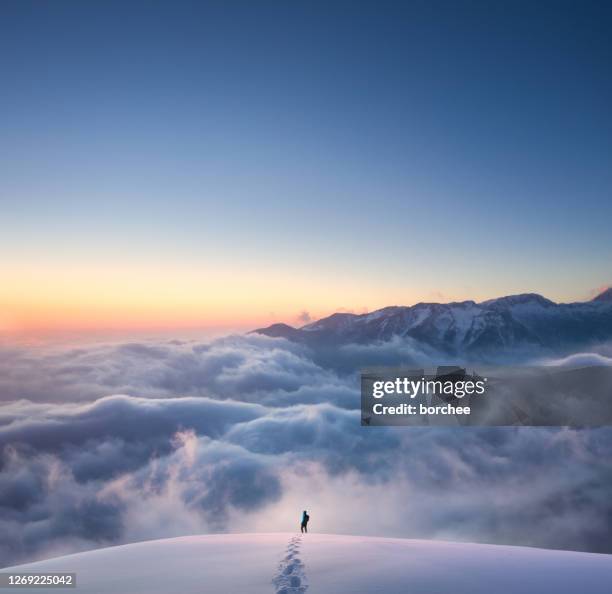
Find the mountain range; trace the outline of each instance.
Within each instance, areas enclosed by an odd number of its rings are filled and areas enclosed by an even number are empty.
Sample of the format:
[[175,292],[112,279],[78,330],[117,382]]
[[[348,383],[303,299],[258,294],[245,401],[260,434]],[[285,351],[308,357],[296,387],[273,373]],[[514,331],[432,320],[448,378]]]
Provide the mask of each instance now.
[[411,341],[425,351],[430,350],[440,353],[482,356],[489,352],[501,353],[525,348],[555,352],[565,352],[612,340],[612,287],[590,301],[571,303],[556,303],[538,294],[532,293],[507,296],[478,303],[471,301],[444,303],[418,303],[412,306],[389,306],[367,314],[337,313],[298,328],[279,323],[253,331],[271,337],[280,337],[314,347],[353,344],[379,343],[401,338]]

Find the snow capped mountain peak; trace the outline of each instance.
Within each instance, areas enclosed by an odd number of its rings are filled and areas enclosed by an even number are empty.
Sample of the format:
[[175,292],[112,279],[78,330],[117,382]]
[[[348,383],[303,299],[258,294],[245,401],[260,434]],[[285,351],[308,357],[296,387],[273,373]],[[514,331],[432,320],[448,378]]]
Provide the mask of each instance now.
[[545,307],[555,306],[556,304],[552,301],[536,293],[525,293],[523,294],[511,295],[482,302],[481,305],[488,306],[502,306],[506,307],[530,305]]
[[316,330],[324,328],[333,328],[340,329],[350,323],[353,318],[358,317],[356,314],[339,312],[317,321],[307,324],[300,329],[307,331]]
[[601,303],[612,303],[612,287],[609,287],[602,292],[593,299],[592,302]]

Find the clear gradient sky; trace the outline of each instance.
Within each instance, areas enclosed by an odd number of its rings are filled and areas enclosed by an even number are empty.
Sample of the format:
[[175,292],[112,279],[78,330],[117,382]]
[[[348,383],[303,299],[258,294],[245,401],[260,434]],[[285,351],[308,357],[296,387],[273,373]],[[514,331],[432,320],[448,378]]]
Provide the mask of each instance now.
[[0,6],[0,326],[3,330],[158,327],[247,327],[280,320],[295,323],[301,310],[317,317],[341,309],[358,311],[425,300],[444,301],[535,291],[560,301],[588,298],[590,292],[612,280],[612,4],[608,2],[459,1],[387,2],[247,1],[241,2],[4,0]]

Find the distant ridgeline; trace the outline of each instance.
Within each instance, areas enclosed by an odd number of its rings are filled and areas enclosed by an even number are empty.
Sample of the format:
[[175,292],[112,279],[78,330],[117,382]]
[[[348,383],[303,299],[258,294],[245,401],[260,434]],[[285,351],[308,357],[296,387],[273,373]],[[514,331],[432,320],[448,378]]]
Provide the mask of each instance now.
[[271,337],[280,337],[314,347],[352,344],[367,344],[404,338],[425,351],[479,358],[488,354],[524,349],[534,352],[568,352],[612,340],[612,287],[590,301],[562,304],[555,303],[537,294],[524,294],[499,298],[478,303],[471,301],[448,303],[419,303],[413,306],[391,306],[366,314],[337,313],[297,329],[285,324],[276,324],[253,331]]

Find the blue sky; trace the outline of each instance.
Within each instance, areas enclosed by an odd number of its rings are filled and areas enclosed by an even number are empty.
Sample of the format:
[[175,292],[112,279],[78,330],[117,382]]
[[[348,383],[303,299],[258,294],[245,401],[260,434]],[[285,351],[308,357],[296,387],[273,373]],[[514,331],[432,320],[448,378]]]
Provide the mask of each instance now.
[[[423,300],[480,299],[513,292],[537,291],[557,300],[583,299],[596,287],[611,283],[612,157],[612,8],[606,2],[68,2],[12,1],[2,3],[0,23],[0,196],[3,225],[0,260],[11,286],[1,305],[21,324],[65,319],[79,307],[82,319],[133,321],[139,300],[150,295],[148,317],[186,324],[237,318],[244,322],[283,318],[305,309],[318,315],[342,308],[360,310]],[[168,283],[175,293],[164,298]]]

